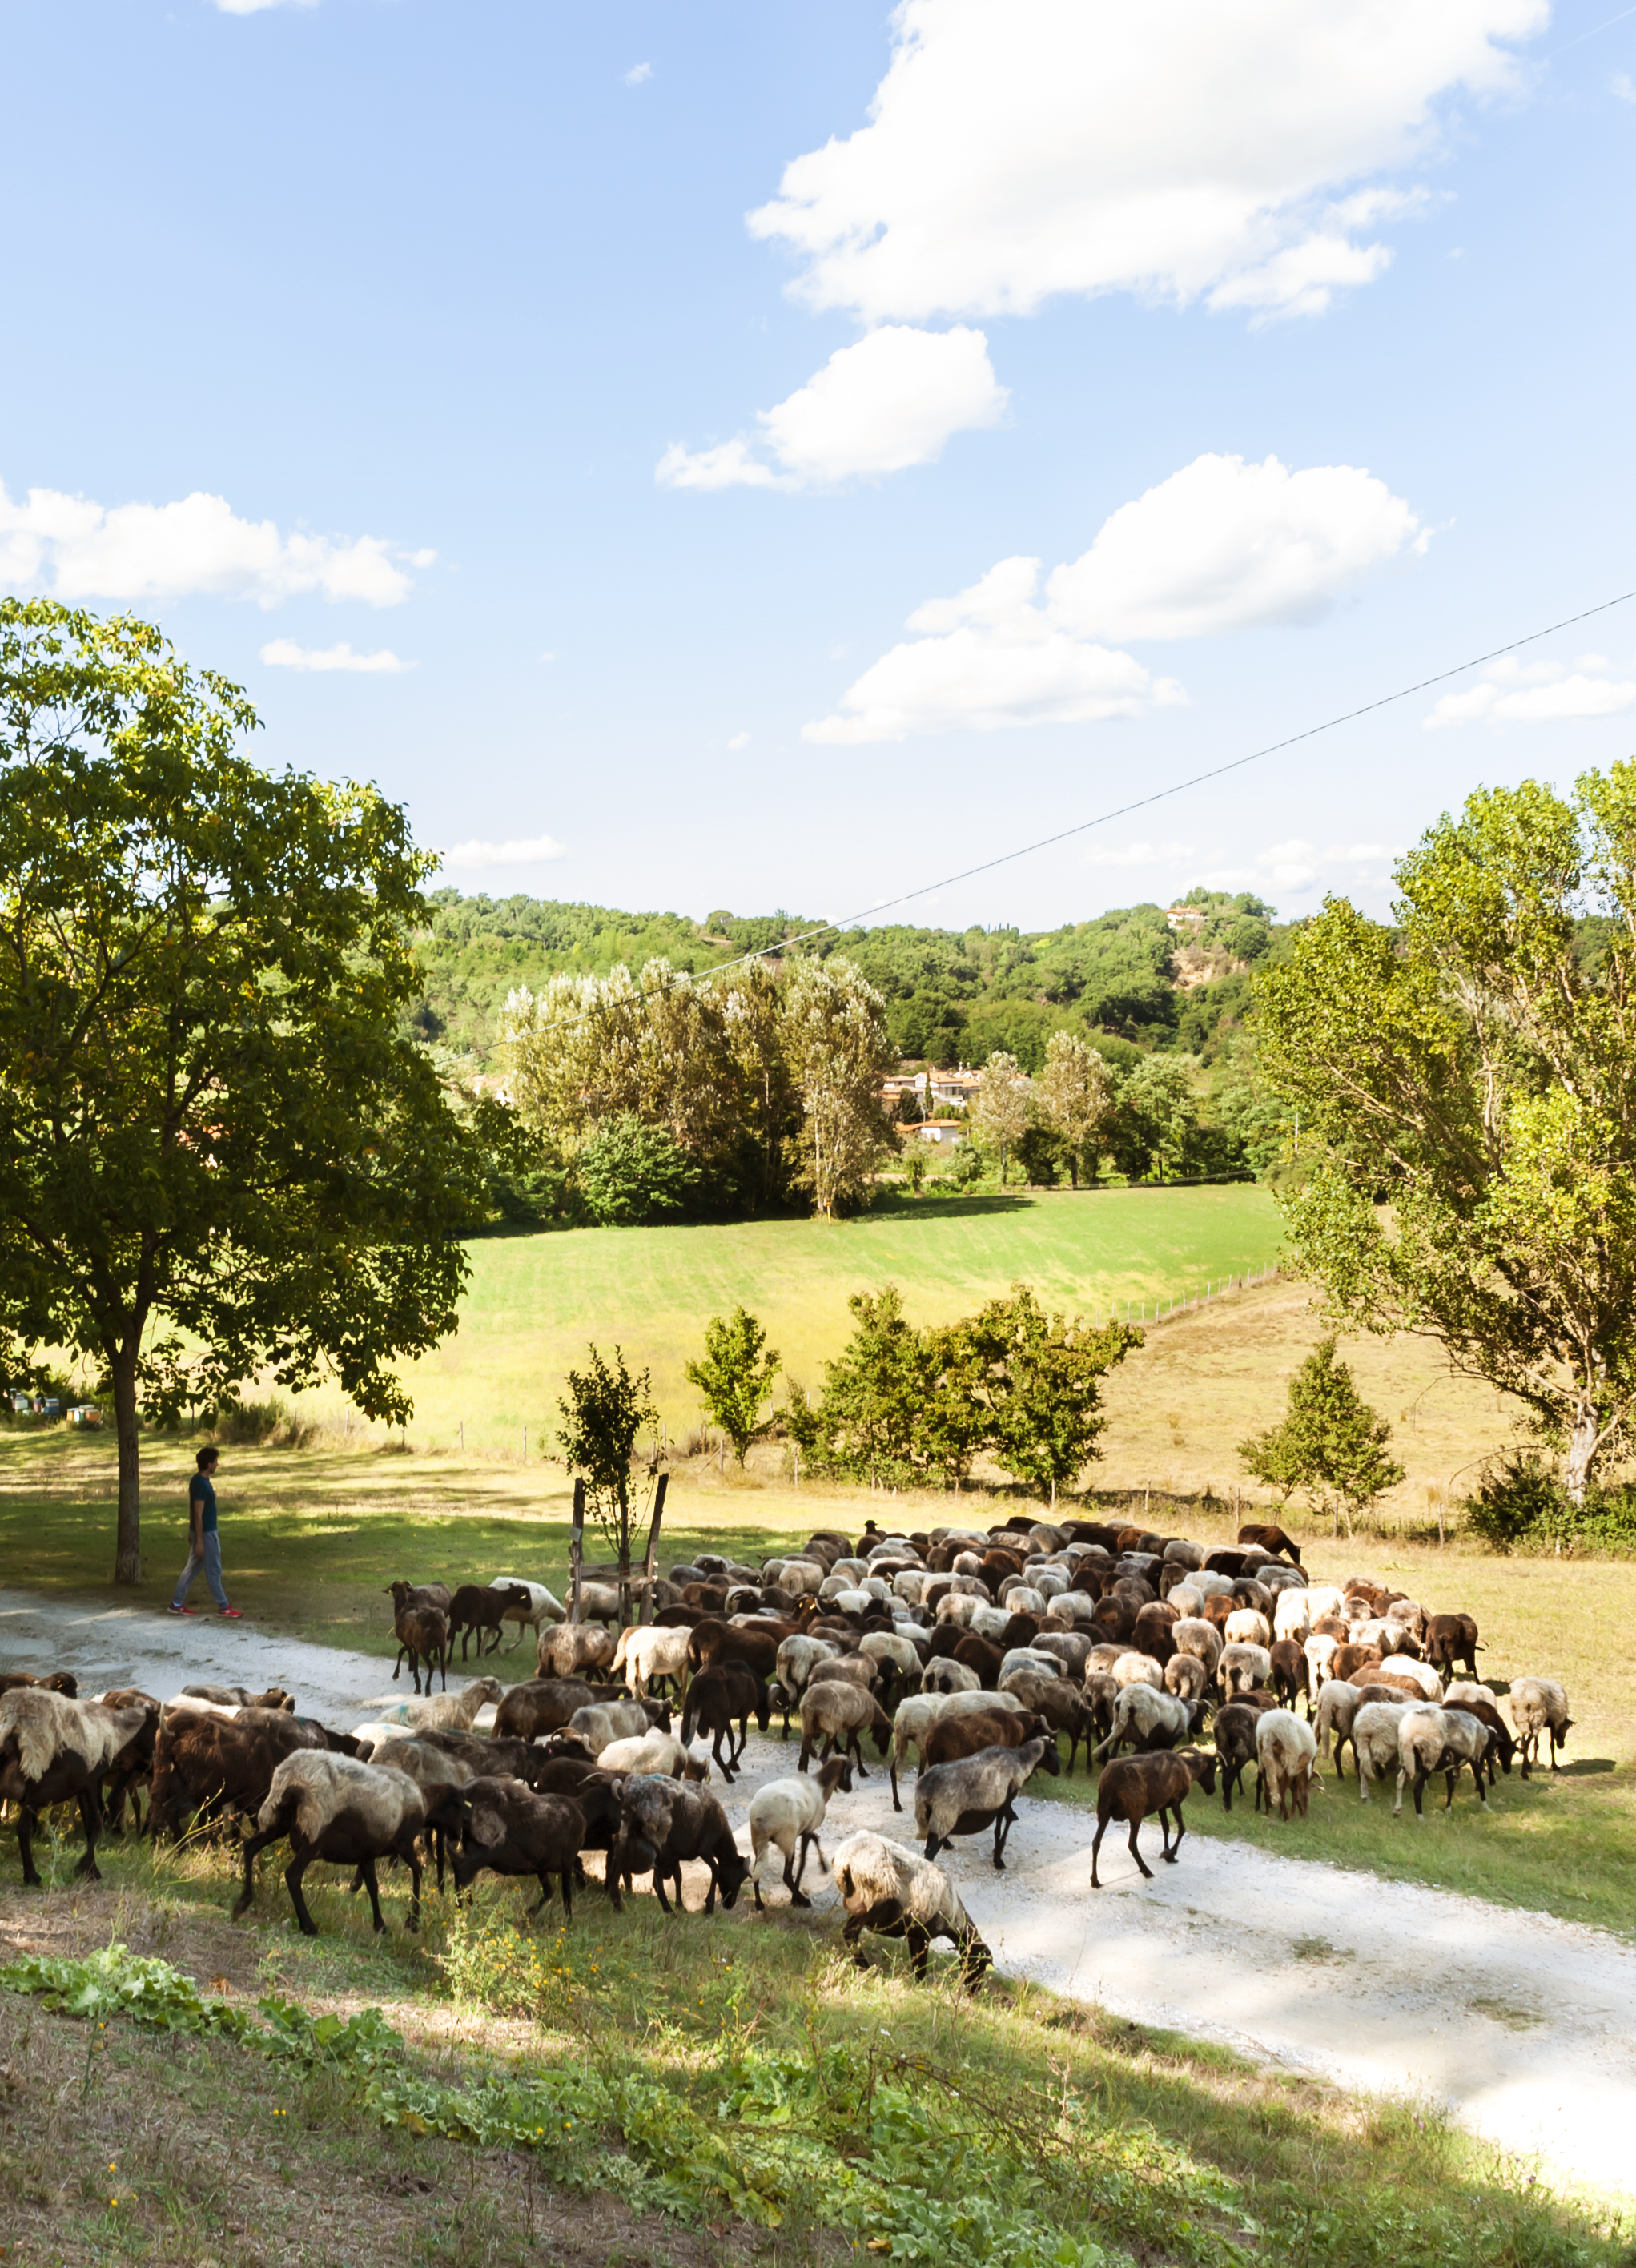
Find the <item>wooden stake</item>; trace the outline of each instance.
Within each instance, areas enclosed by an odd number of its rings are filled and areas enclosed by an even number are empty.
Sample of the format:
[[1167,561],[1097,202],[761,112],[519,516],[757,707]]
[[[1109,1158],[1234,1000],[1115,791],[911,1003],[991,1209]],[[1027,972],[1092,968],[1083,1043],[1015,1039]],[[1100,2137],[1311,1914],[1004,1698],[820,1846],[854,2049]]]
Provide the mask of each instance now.
[[582,1478],[574,1482],[570,1550],[570,1596],[568,1616],[570,1624],[578,1625],[580,1617],[585,1505],[585,1484]]
[[659,1540],[668,1481],[667,1472],[658,1476],[653,1508],[649,1528],[639,1620],[645,1622],[652,1619],[652,1602]]

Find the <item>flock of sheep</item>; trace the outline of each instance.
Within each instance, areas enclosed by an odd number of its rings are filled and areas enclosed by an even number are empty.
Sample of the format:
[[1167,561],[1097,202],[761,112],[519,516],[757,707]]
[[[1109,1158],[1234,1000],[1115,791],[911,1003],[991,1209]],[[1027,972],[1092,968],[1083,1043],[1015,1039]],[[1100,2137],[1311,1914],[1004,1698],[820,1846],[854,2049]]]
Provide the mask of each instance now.
[[[98,1837],[133,1823],[158,1840],[243,1822],[241,1914],[252,1902],[261,1853],[287,1844],[284,1880],[300,1929],[315,1934],[302,1882],[314,1861],[349,1868],[382,1928],[377,1866],[394,1858],[409,1870],[413,1927],[426,1865],[462,1893],[481,1872],[532,1879],[571,1911],[586,1852],[600,1852],[613,1904],[644,1874],[667,1911],[688,1862],[708,1868],[707,1913],[751,1882],[756,1906],[770,1852],[794,1903],[833,1800],[866,1773],[864,1739],[886,1760],[895,1809],[911,1752],[917,1851],[866,1831],[839,1843],[832,1864],[853,1951],[866,1931],[905,1939],[918,1976],[933,1937],[951,1939],[973,1984],[991,1959],[937,1857],[956,1838],[993,1831],[992,1864],[1001,1870],[1021,1793],[1036,1771],[1073,1771],[1081,1743],[1099,1771],[1092,1887],[1106,1830],[1117,1821],[1144,1878],[1139,1828],[1157,1816],[1165,1860],[1175,1859],[1192,1787],[1231,1800],[1253,1763],[1257,1805],[1303,1816],[1320,1756],[1352,1746],[1361,1796],[1395,1771],[1397,1804],[1441,1772],[1448,1801],[1469,1767],[1480,1800],[1520,1749],[1526,1778],[1547,1740],[1551,1771],[1572,1722],[1561,1683],[1539,1676],[1512,1681],[1509,1726],[1476,1674],[1477,1626],[1364,1580],[1313,1586],[1280,1528],[1243,1528],[1235,1546],[1214,1549],[1125,1527],[1075,1521],[911,1535],[815,1533],[801,1554],[749,1567],[704,1557],[658,1584],[653,1622],[622,1626],[616,1591],[586,1585],[574,1621],[543,1585],[506,1577],[484,1585],[391,1585],[396,1636],[415,1692],[345,1732],[301,1715],[289,1694],[193,1685],[165,1703],[133,1690],[80,1700],[73,1675],[0,1676],[0,1803],[16,1809],[25,1882],[39,1881],[31,1846],[42,1810],[77,1803],[85,1836],[79,1873],[95,1877]],[[749,1804],[748,1858],[710,1784],[711,1761],[728,1786],[741,1771],[751,1719],[766,1732],[776,1711],[801,1731],[797,1771],[759,1787]],[[536,1677],[507,1689],[490,1675],[446,1691],[453,1639],[494,1653],[508,1624],[534,1633]]]

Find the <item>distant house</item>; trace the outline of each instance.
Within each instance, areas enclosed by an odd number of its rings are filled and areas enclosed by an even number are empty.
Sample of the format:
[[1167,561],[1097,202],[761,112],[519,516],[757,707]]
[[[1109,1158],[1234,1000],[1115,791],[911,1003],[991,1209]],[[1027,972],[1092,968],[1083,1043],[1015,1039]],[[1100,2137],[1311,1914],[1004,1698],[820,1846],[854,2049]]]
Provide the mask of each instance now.
[[934,1071],[929,1074],[929,1094],[932,1101],[945,1106],[966,1106],[974,1099],[982,1085],[982,1072],[962,1068]]
[[925,1120],[913,1129],[915,1138],[925,1143],[943,1147],[958,1147],[966,1137],[962,1121],[942,1117]]
[[474,1094],[479,1099],[490,1099],[507,1107],[512,1105],[513,1099],[508,1082],[503,1075],[478,1073],[474,1075],[469,1082]]
[[1175,905],[1167,909],[1166,916],[1168,924],[1172,931],[1186,930],[1196,932],[1203,927],[1206,912],[1200,907],[1190,905]]

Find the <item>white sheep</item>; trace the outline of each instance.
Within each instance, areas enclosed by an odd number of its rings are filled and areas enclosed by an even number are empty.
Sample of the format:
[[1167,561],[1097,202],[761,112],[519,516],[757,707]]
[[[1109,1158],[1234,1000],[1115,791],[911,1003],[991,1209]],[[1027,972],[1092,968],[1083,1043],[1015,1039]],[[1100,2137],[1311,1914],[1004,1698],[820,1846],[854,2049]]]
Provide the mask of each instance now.
[[919,1683],[924,1665],[917,1647],[906,1637],[883,1631],[865,1632],[859,1642],[859,1653],[888,1671],[903,1690],[912,1690]]
[[634,1773],[708,1782],[709,1763],[692,1756],[676,1737],[654,1727],[644,1734],[623,1736],[606,1743],[595,1756],[599,1769],[608,1773]]
[[1183,1616],[1170,1626],[1170,1639],[1174,1651],[1195,1656],[1205,1665],[1207,1681],[1213,1680],[1223,1648],[1224,1641],[1221,1632],[1214,1624],[1199,1616]]
[[925,1587],[932,1579],[925,1571],[904,1569],[895,1573],[891,1580],[891,1587],[895,1596],[909,1607],[917,1608],[920,1606]]
[[41,1685],[12,1689],[0,1695],[0,1802],[15,1802],[18,1808],[18,1833],[25,1886],[39,1887],[41,1880],[33,1859],[32,1839],[41,1811],[59,1802],[77,1801],[85,1830],[86,1847],[76,1870],[77,1876],[100,1881],[95,1856],[102,1815],[96,1791],[103,1776],[116,1764],[122,1751],[144,1732],[150,1721],[146,1707],[118,1709],[66,1697]]
[[1309,1703],[1315,1705],[1330,1672],[1330,1667],[1340,1643],[1331,1633],[1315,1633],[1307,1638],[1302,1649],[1308,1668],[1308,1684]]
[[938,1624],[953,1624],[963,1630],[972,1628],[974,1616],[992,1610],[986,1596],[979,1600],[965,1593],[950,1593],[940,1599],[934,1613],[934,1622]]
[[1565,1683],[1555,1678],[1529,1676],[1512,1680],[1509,1690],[1512,1719],[1522,1753],[1522,1776],[1526,1779],[1536,1759],[1540,1734],[1549,1733],[1551,1771],[1559,1771],[1557,1756],[1573,1722],[1568,1713],[1569,1703]]
[[1224,1646],[1218,1667],[1222,1690],[1228,1697],[1259,1687],[1269,1688],[1271,1682],[1271,1662],[1269,1650],[1257,1645],[1245,1644],[1229,1644]]
[[894,1715],[888,1770],[894,1810],[903,1810],[896,1776],[912,1746],[916,1750],[917,1764],[924,1761],[924,1742],[932,1725],[958,1696],[924,1690],[900,1702]]
[[645,1738],[652,1725],[645,1710],[637,1701],[615,1701],[583,1706],[573,1712],[565,1729],[568,1736],[583,1743],[595,1759],[616,1740]]
[[1403,1716],[1413,1705],[1405,1700],[1401,1703],[1369,1703],[1357,1709],[1352,1718],[1352,1739],[1359,1777],[1360,1800],[1368,1803],[1370,1783],[1385,1778],[1399,1763],[1398,1729]]
[[647,1624],[629,1626],[622,1631],[608,1674],[616,1677],[622,1670],[636,1696],[644,1697],[651,1682],[660,1678],[669,1679],[679,1692],[686,1687],[688,1674],[688,1646],[692,1635],[691,1627]]
[[1168,1693],[1190,1701],[1198,1701],[1205,1697],[1209,1685],[1209,1674],[1205,1662],[1197,1655],[1177,1652],[1172,1654],[1164,1665],[1164,1690]]
[[1306,1816],[1318,1746],[1311,1727],[1288,1709],[1274,1709],[1263,1712],[1255,1728],[1258,1778],[1256,1804],[1264,1803],[1269,1819],[1276,1797],[1281,1820],[1287,1822],[1292,1804],[1301,1816]]
[[1011,1612],[1003,1606],[977,1606],[966,1625],[973,1633],[991,1644],[997,1644],[1002,1639],[1012,1621]]
[[1154,1658],[1128,1648],[1119,1653],[1111,1666],[1111,1672],[1116,1683],[1123,1687],[1134,1683],[1144,1683],[1160,1691],[1163,1690],[1163,1668]]
[[500,1704],[505,1690],[497,1679],[487,1675],[473,1680],[460,1691],[401,1699],[381,1708],[378,1721],[389,1728],[409,1727],[414,1730],[471,1730],[483,1706]]
[[502,1621],[518,1624],[518,1635],[512,1645],[520,1644],[524,1628],[533,1627],[536,1631],[543,1624],[558,1623],[565,1619],[566,1609],[547,1587],[520,1577],[497,1576],[490,1579],[490,1587],[500,1590],[523,1589],[529,1596],[527,1609],[514,1602],[508,1603],[502,1616]]
[[1001,1687],[1005,1686],[1011,1673],[1017,1668],[1035,1668],[1048,1676],[1060,1677],[1063,1673],[1063,1666],[1055,1655],[1029,1647],[1017,1647],[1010,1650],[1003,1656],[997,1681]]
[[1450,1809],[1462,1766],[1470,1765],[1481,1808],[1488,1808],[1482,1768],[1492,1734],[1478,1719],[1463,1711],[1411,1705],[1399,1723],[1399,1769],[1393,1816],[1400,1815],[1405,1783],[1412,1777],[1417,1822],[1423,1823],[1422,1797],[1426,1779],[1433,1771],[1443,1771],[1448,1792],[1445,1809]]
[[1351,1736],[1352,1720],[1360,1702],[1360,1689],[1348,1681],[1330,1678],[1324,1683],[1310,1719],[1317,1740],[1320,1757],[1328,1759],[1333,1738],[1338,1778],[1344,1777],[1340,1762],[1340,1751]]
[[[1443,1693],[1442,1680],[1438,1671],[1432,1666],[1406,1655],[1394,1655],[1382,1667],[1389,1669],[1392,1675],[1406,1679],[1417,1687],[1426,1700],[1434,1703],[1441,1702]],[[1367,1668],[1360,1674],[1367,1678],[1369,1673]]]
[[1174,1584],[1165,1596],[1180,1618],[1201,1617],[1206,1594],[1190,1580]]
[[[1194,1730],[1194,1707],[1187,1700],[1164,1690],[1156,1690],[1143,1682],[1124,1686],[1116,1699],[1110,1734],[1091,1754],[1089,1764],[1098,1766],[1127,1742],[1141,1746],[1154,1745],[1174,1746]],[[1154,1741],[1155,1734],[1163,1735],[1162,1741]]]
[[1164,1561],[1194,1571],[1202,1569],[1205,1555],[1204,1547],[1184,1539],[1173,1538],[1167,1541],[1162,1555]]
[[1000,1600],[1010,1614],[1027,1614],[1037,1618],[1043,1618],[1048,1602],[1045,1595],[1035,1587],[1011,1578],[1000,1587]]
[[1275,1601],[1273,1620],[1273,1632],[1276,1638],[1286,1638],[1303,1645],[1309,1634],[1312,1619],[1309,1599],[1306,1591],[1298,1586],[1281,1588]]
[[927,1662],[922,1673],[921,1688],[923,1693],[956,1694],[979,1689],[982,1682],[976,1670],[968,1664],[956,1661],[951,1657],[940,1657]]
[[1256,1608],[1242,1607],[1229,1614],[1225,1623],[1223,1635],[1227,1645],[1244,1645],[1264,1650],[1270,1648],[1273,1634],[1266,1617]]
[[603,1627],[592,1629],[582,1623],[578,1624],[564,1624],[542,1629],[537,1633],[536,1671],[541,1678],[567,1678],[585,1671],[598,1671],[610,1668],[616,1650],[614,1633]]
[[777,1847],[784,1855],[784,1879],[794,1906],[807,1907],[811,1903],[800,1888],[809,1847],[815,1847],[821,1870],[829,1871],[819,1837],[829,1800],[837,1788],[851,1792],[851,1762],[839,1756],[828,1758],[814,1778],[798,1774],[763,1784],[752,1799],[748,1817],[752,1845],[751,1878],[755,1908],[763,1909],[759,1875],[767,1848]]
[[919,1981],[926,1977],[928,1944],[936,1937],[951,1940],[960,1955],[962,1982],[974,1991],[993,1960],[942,1868],[878,1834],[864,1831],[847,1837],[834,1853],[834,1879],[849,1916],[842,1941],[853,1948],[858,1966],[867,1966],[857,1941],[865,1932],[907,1939],[912,1974]]

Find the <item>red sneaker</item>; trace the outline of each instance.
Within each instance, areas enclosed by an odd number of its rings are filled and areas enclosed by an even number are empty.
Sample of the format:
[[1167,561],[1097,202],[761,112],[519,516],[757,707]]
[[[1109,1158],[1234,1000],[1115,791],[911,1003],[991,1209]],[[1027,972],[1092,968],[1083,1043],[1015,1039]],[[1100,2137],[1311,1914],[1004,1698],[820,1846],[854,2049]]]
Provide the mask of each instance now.
[[232,1606],[228,1606],[220,1611],[224,1618],[242,1618],[242,1610]]
[[171,1614],[181,1616],[195,1614],[197,1610],[188,1605],[179,1606],[173,1602],[169,1604],[166,1610]]

